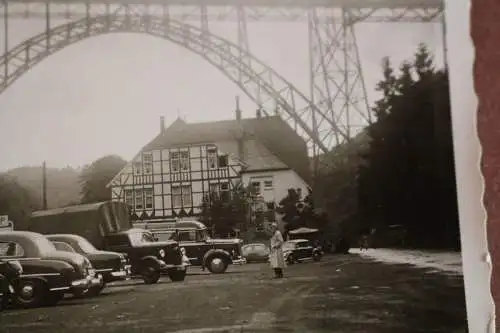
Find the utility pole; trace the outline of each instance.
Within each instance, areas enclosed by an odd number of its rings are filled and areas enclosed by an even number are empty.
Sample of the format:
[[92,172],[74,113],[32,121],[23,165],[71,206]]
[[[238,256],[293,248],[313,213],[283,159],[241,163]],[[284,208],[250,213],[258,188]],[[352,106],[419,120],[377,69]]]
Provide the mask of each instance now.
[[46,167],[46,163],[44,160],[42,171],[43,169],[42,188],[42,206],[43,210],[47,210],[47,180]]

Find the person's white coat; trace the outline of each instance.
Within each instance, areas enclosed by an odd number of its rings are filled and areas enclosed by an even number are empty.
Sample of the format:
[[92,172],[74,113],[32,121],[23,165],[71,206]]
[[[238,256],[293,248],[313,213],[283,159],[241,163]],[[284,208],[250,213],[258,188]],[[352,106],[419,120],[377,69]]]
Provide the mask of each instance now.
[[269,260],[270,264],[273,269],[280,268],[282,269],[285,268],[285,261],[282,247],[284,242],[281,232],[279,230],[275,230],[273,235],[270,240],[270,251]]

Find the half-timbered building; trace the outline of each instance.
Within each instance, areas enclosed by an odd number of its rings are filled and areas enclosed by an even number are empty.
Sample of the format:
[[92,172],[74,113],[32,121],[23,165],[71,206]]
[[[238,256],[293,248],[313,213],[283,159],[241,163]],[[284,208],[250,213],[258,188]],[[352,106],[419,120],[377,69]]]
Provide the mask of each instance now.
[[309,177],[309,162],[305,141],[299,136],[278,116],[261,117],[258,111],[256,118],[242,119],[241,112],[237,107],[235,120],[198,123],[187,123],[179,118],[165,129],[163,116],[161,120],[160,133],[139,152],[113,179],[108,185],[111,189],[113,199],[127,202],[132,209],[132,216],[134,220],[175,218],[199,215],[204,196],[215,191],[222,195],[241,182],[246,186],[251,184],[266,202],[277,202],[285,197],[290,187],[297,188],[307,193]]

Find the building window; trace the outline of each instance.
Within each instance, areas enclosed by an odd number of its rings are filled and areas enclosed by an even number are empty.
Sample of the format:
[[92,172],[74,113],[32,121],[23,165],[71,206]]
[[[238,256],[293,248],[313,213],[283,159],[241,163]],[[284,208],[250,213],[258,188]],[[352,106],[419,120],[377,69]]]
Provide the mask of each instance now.
[[264,190],[269,190],[273,189],[273,181],[271,180],[267,180],[265,181],[264,182]]
[[124,190],[124,196],[125,202],[129,207],[133,207],[134,205],[134,201],[133,190]]
[[182,196],[181,187],[179,186],[172,186],[171,190],[172,196],[172,206],[173,208],[177,208],[182,207]]
[[138,175],[142,174],[142,164],[139,162],[135,162],[134,165],[134,174]]
[[135,190],[135,210],[140,210],[144,208],[143,199],[143,191],[141,190]]
[[186,186],[182,186],[182,206],[184,207],[188,207],[192,206],[192,195],[191,186],[189,185],[184,185]]
[[170,167],[172,172],[179,172],[180,170],[180,153],[178,152],[171,152],[170,155]]
[[211,169],[215,169],[219,166],[217,164],[218,160],[217,153],[217,149],[215,148],[208,148],[207,153],[208,168]]
[[228,155],[226,154],[227,155],[222,155],[218,157],[218,163],[220,168],[223,168],[228,166]]
[[153,207],[153,189],[146,189],[144,190],[145,204],[145,208],[148,209],[152,209]]
[[230,198],[229,185],[230,184],[226,182],[220,184],[220,196],[221,200],[226,201],[228,201]]
[[217,183],[213,183],[209,184],[209,189],[210,193],[218,193],[219,189],[219,187]]
[[153,164],[153,157],[151,153],[146,153],[148,154],[143,154],[143,162],[144,174],[152,174]]
[[257,195],[261,194],[261,185],[260,187],[261,183],[258,181],[253,181],[251,184],[255,195]]
[[180,152],[180,162],[181,170],[184,171],[188,171],[190,168],[190,163],[189,159],[190,159],[189,155],[189,151],[184,151]]

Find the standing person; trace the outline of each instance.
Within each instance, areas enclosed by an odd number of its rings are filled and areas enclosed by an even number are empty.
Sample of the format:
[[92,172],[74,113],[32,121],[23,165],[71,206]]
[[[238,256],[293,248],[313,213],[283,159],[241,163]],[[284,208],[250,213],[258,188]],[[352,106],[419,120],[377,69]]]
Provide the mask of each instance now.
[[281,232],[279,231],[276,223],[271,223],[271,230],[273,234],[270,240],[270,254],[269,256],[270,260],[270,264],[273,269],[275,274],[275,278],[283,278],[283,270],[285,266],[285,261],[283,253],[282,246],[284,242]]

